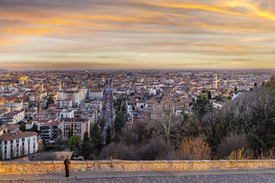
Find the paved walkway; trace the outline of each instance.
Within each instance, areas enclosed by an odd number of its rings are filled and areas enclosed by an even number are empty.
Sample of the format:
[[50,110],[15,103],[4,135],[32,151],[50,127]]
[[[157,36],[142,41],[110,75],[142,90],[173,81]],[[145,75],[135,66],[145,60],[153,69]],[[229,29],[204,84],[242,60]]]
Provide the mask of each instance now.
[[[153,172],[93,172],[71,172],[69,178],[65,177],[65,173],[37,174],[0,174],[0,182],[5,181],[17,181],[22,182],[29,181],[33,181],[52,182],[77,182],[81,180],[94,180],[107,180],[107,182],[118,182],[116,181],[112,181],[117,179],[121,180],[129,178],[136,178],[138,181],[140,177],[141,178],[150,180],[156,178],[160,178],[160,180],[168,177],[175,178],[182,178],[186,177],[182,180],[187,180],[191,177],[196,178],[197,182],[202,182],[197,178],[201,177],[203,181],[204,176],[206,178],[216,177],[218,178],[225,177],[231,178],[235,176],[243,179],[244,175],[246,177],[244,182],[253,182],[255,178],[260,178],[259,180],[264,181],[261,179],[268,180],[263,182],[275,182],[275,169],[240,169],[238,170],[223,170],[201,171],[184,171],[162,172],[157,171]],[[253,180],[249,181],[249,178],[254,178]],[[96,181],[87,181],[90,182],[98,182]],[[227,182],[226,180],[222,182]]]

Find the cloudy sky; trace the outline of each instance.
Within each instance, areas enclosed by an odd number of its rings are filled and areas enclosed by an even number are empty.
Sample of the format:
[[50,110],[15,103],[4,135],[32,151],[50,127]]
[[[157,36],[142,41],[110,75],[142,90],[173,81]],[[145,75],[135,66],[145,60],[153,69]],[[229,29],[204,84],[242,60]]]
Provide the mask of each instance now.
[[0,68],[11,69],[85,69],[120,68],[124,69],[131,68],[219,68],[275,68],[275,0],[161,0],[0,0]]

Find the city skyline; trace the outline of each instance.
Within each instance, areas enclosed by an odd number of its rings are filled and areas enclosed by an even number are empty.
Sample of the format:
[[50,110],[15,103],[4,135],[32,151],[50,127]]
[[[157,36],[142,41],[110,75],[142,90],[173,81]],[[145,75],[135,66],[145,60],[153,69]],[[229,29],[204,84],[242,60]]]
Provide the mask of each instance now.
[[52,2],[29,0],[22,1],[16,0],[1,0],[0,5],[0,68],[12,70],[28,69],[33,70],[109,69],[187,69],[204,68],[208,69],[231,68],[275,68],[274,53],[275,41],[275,3],[267,0],[261,0],[257,1],[249,0],[238,1],[234,0],[226,1],[201,0],[193,1],[179,1],[175,0],[165,1],[141,0],[129,0],[119,1],[107,0],[103,2],[99,0],[81,0],[77,1],[67,0],[58,0]]

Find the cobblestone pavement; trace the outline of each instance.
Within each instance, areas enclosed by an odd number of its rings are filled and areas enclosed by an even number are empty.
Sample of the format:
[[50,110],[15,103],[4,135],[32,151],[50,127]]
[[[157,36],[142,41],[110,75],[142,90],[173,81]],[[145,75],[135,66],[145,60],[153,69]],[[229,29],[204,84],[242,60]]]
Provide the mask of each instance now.
[[20,180],[16,181],[2,181],[0,182],[9,183],[98,183],[96,182],[105,183],[147,183],[145,182],[154,183],[182,183],[186,182],[195,183],[235,183],[241,182],[242,183],[258,183],[275,182],[275,174],[234,174],[232,175],[196,175],[174,176],[151,177],[126,177],[104,178],[82,179],[77,179],[69,178],[71,179],[53,180],[42,180],[24,181]]

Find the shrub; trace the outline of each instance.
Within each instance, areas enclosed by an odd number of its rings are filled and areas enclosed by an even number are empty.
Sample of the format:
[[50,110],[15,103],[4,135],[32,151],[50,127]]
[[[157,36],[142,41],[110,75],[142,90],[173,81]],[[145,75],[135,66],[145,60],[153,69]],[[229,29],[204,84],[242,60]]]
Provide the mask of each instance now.
[[238,135],[230,134],[230,135],[224,138],[219,145],[218,148],[217,154],[216,155],[218,159],[223,158],[228,156],[232,154],[232,152],[238,151],[239,150],[243,148],[244,148],[244,152],[245,151],[249,149],[249,144],[246,139],[245,135]]
[[198,137],[196,138],[192,138],[184,139],[181,144],[177,152],[178,156],[179,159],[186,160],[210,160],[211,158],[211,151],[209,145],[202,140],[202,139]]
[[247,140],[251,149],[253,149],[255,151],[263,151],[261,150],[267,151],[267,147],[265,143],[256,135],[252,133],[248,133],[247,138]]

